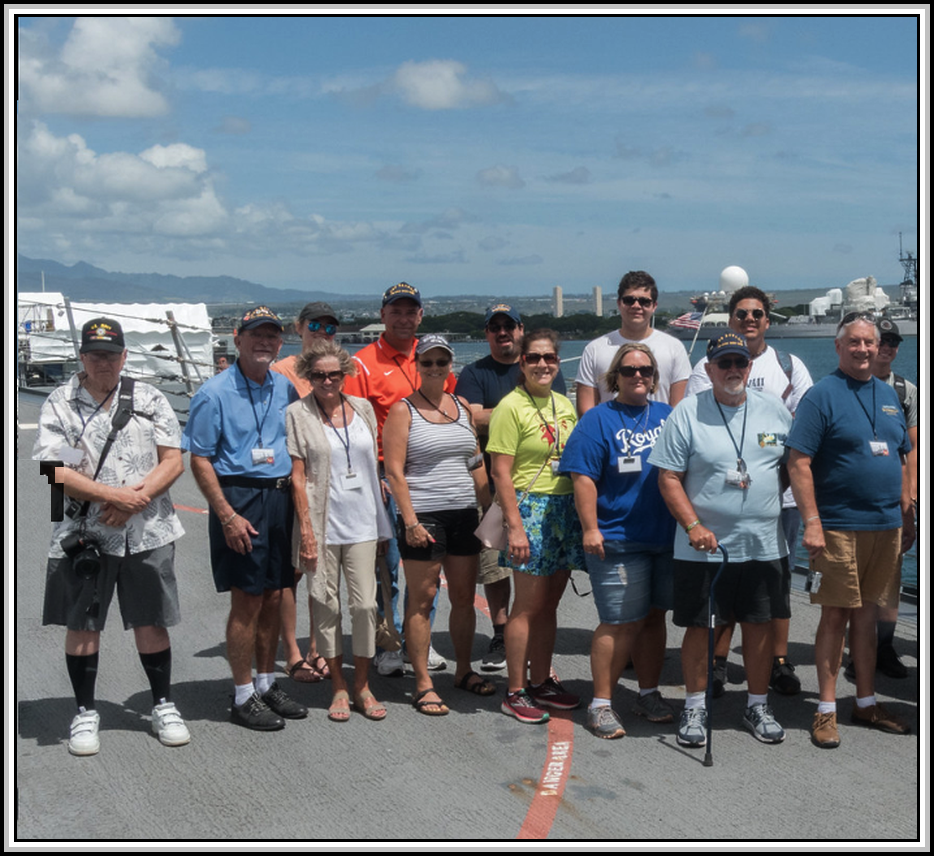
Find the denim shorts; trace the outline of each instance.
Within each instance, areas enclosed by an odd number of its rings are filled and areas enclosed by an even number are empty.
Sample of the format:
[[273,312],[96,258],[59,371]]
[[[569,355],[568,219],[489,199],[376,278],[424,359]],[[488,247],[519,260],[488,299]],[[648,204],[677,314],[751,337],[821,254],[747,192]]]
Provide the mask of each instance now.
[[604,559],[592,554],[586,554],[586,562],[598,615],[601,623],[616,625],[639,621],[648,615],[650,608],[669,610],[673,604],[673,555],[671,546],[661,547],[655,545],[618,541],[604,541]]
[[527,564],[515,565],[509,562],[508,551],[500,551],[499,565],[537,576],[550,576],[561,570],[583,569],[585,565],[582,530],[575,508],[573,494],[559,495],[529,494],[519,505],[519,510],[530,548],[530,558]]

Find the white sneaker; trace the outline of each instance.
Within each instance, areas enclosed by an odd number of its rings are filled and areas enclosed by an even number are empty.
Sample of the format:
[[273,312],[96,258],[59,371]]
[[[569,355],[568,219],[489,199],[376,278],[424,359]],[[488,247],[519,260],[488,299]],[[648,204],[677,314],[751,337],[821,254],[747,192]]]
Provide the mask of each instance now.
[[428,656],[427,667],[429,671],[441,671],[446,669],[447,663],[446,659],[441,655],[430,645]]
[[68,749],[71,754],[78,756],[90,756],[98,753],[100,748],[99,733],[100,716],[96,710],[87,711],[82,708],[72,721],[70,728],[70,736],[68,744]]
[[180,746],[188,744],[191,738],[189,730],[173,702],[165,702],[154,707],[152,711],[152,730],[164,746]]
[[389,650],[378,653],[375,659],[378,674],[382,676],[401,677],[404,673],[404,666],[403,657],[401,651],[390,652]]

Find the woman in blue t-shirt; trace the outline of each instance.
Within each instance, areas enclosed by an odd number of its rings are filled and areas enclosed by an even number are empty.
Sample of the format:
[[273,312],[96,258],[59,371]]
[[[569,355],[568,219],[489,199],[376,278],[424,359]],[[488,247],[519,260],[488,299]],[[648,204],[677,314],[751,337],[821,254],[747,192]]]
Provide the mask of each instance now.
[[622,671],[632,656],[640,686],[640,695],[632,710],[654,722],[673,722],[674,712],[658,690],[666,642],[665,611],[672,607],[672,551],[675,523],[659,493],[657,470],[646,462],[672,407],[647,399],[659,382],[658,366],[651,349],[640,343],[627,343],[618,350],[603,380],[617,397],[586,412],[569,440],[561,460],[561,471],[572,475],[576,508],[582,524],[586,562],[600,621],[592,640],[591,659],[594,697],[588,712],[588,726],[596,736],[611,739],[626,734],[610,700]]

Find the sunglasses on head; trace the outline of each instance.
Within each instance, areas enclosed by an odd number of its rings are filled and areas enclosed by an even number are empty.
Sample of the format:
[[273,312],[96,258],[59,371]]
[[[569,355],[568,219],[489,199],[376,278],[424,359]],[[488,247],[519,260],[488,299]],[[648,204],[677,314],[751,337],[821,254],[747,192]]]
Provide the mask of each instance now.
[[335,335],[338,329],[338,324],[326,323],[316,320],[308,321],[307,328],[310,332],[317,332],[323,328],[326,335],[331,336]]
[[749,365],[749,359],[741,356],[736,356],[732,358],[728,357],[721,358],[715,361],[716,366],[720,369],[726,371],[736,368],[742,370],[746,369]]
[[863,320],[875,325],[875,318],[873,314],[868,312],[859,312],[855,311],[846,314],[842,319],[838,325],[838,331],[843,327],[859,320]]
[[522,356],[526,362],[535,365],[543,361],[548,365],[555,365],[558,361],[558,355],[553,352],[548,353],[529,353]]
[[763,319],[766,314],[764,310],[758,309],[748,310],[744,308],[740,308],[735,310],[734,316],[740,321],[745,321],[750,314],[754,320],[758,321]]
[[431,361],[433,360],[424,360],[420,359],[419,362],[420,366],[427,368],[436,367],[440,368],[447,367],[451,362],[451,358],[444,358]]
[[622,376],[628,378],[633,378],[638,374],[643,378],[647,379],[653,377],[655,369],[650,365],[648,366],[620,366],[616,371]]
[[649,308],[656,302],[649,297],[641,296],[625,295],[619,299],[625,306],[630,307],[637,303],[637,301],[642,308]]
[[326,380],[336,383],[342,380],[345,374],[342,371],[338,370],[338,371],[327,372],[321,371],[312,371],[309,375],[310,380],[315,383],[322,383]]

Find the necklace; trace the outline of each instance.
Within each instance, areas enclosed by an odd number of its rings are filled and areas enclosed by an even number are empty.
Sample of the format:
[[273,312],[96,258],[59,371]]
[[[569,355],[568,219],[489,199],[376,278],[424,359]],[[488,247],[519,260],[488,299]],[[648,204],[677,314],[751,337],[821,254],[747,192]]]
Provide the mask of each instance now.
[[433,402],[424,394],[420,388],[416,392],[436,411],[449,422],[453,422],[457,421],[457,417],[451,417],[445,412],[442,406],[446,400],[442,397],[440,405]]

